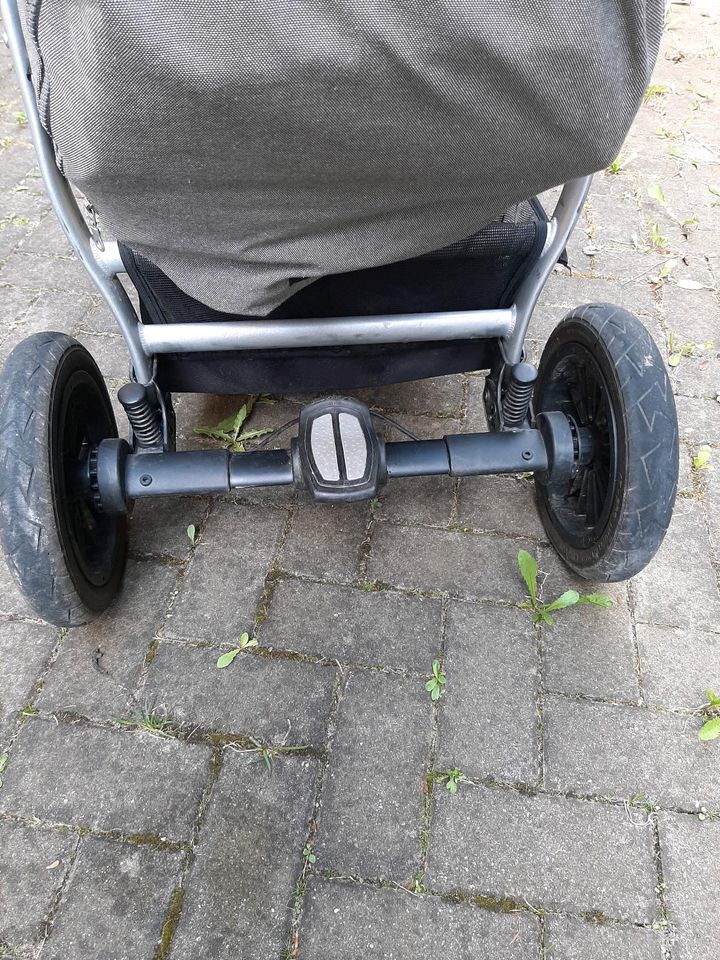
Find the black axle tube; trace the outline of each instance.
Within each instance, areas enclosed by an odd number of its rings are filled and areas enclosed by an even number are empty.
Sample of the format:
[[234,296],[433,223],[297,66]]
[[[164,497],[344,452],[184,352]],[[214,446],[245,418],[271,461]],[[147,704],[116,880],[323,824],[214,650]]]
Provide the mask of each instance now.
[[[292,485],[296,483],[289,450],[262,450],[240,453],[218,450],[197,450],[185,452],[128,453],[123,462],[124,475],[123,494],[126,501],[150,496],[216,494],[249,487]],[[548,457],[545,440],[538,429],[447,436],[441,439],[386,443],[387,478],[439,475],[465,476],[523,472],[543,472],[548,470]],[[117,491],[104,490],[100,477],[100,501],[117,504]]]

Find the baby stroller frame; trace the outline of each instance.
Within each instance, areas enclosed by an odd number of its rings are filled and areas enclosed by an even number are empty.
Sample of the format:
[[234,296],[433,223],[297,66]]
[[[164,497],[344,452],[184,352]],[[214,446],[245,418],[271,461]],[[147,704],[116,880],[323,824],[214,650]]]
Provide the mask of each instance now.
[[[290,484],[320,501],[369,499],[390,478],[442,474],[454,476],[531,472],[539,479],[539,503],[549,536],[568,563],[584,576],[621,580],[643,566],[657,549],[670,517],[677,473],[677,425],[666,373],[652,341],[636,319],[620,309],[597,304],[574,312],[564,323],[586,328],[580,336],[557,338],[544,375],[524,360],[523,347],[533,309],[579,218],[592,179],[589,175],[565,183],[549,223],[544,248],[517,288],[512,305],[492,309],[333,318],[267,319],[150,324],[141,322],[117,275],[126,272],[118,243],[105,241],[85,220],[72,189],[56,165],[53,143],[41,124],[16,0],[0,0],[4,24],[41,172],[53,207],[72,245],[118,323],[130,355],[132,381],[118,392],[130,424],[130,442],[118,439],[105,388],[90,357],[73,361],[85,378],[83,401],[110,411],[82,438],[72,475],[53,480],[63,469],[52,461],[63,444],[52,424],[48,466],[58,532],[53,571],[62,558],[69,575],[66,592],[50,598],[34,574],[22,569],[22,546],[11,517],[3,516],[3,543],[21,585],[43,617],[66,624],[84,621],[108,605],[120,582],[126,547],[125,518],[132,500],[148,496],[229,492],[237,488]],[[485,405],[491,432],[385,443],[373,428],[372,415],[365,405],[339,396],[317,401],[301,409],[298,435],[289,450],[175,452],[172,400],[156,376],[156,358],[163,354],[411,343],[479,339],[494,340],[492,369],[486,382]],[[630,451],[633,399],[611,382],[607,364],[617,367],[632,345],[650,359],[655,379],[644,384],[662,397],[665,433],[652,441],[664,444],[667,458],[662,489],[654,491],[651,506],[631,504],[633,512],[646,509],[644,525],[628,528],[627,476],[630,462],[647,451]],[[571,412],[571,392],[558,389],[572,344],[582,353],[578,361],[599,397],[595,420]],[[613,459],[596,490],[580,490],[581,511],[563,508],[573,487],[601,455]],[[72,351],[61,335],[52,333],[53,344],[40,347],[54,356]],[[63,504],[83,500],[82,521]],[[596,434],[601,412],[608,434]],[[609,322],[614,330],[613,343],[602,332]],[[603,545],[609,522],[612,534]]]

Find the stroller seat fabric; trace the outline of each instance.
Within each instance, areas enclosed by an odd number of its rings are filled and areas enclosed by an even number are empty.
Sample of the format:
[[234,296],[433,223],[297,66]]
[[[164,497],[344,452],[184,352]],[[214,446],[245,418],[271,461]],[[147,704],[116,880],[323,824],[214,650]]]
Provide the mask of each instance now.
[[614,158],[637,110],[657,55],[664,10],[663,0],[501,0],[329,0],[25,0],[24,24],[42,122],[54,141],[62,172],[94,202],[106,232],[155,266],[177,289],[214,310],[237,315],[268,315],[315,278],[407,260],[470,237],[512,205],[563,181],[598,170]]

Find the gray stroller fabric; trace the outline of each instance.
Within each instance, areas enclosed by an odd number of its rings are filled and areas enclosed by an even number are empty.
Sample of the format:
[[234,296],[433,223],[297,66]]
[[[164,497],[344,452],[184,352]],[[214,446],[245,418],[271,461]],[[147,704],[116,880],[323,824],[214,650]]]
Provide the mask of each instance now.
[[388,263],[437,249],[476,232],[514,203],[567,180],[600,169],[614,158],[639,106],[657,54],[665,9],[661,0],[195,0],[26,0],[25,27],[42,121],[53,138],[63,173],[95,204],[107,232],[153,262],[184,291],[217,310],[263,316],[298,289],[297,280]]

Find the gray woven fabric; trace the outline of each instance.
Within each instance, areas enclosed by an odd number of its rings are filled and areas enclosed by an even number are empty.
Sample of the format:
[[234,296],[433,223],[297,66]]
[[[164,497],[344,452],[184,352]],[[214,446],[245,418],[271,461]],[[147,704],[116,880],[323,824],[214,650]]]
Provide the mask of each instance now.
[[663,19],[662,0],[234,0],[26,0],[25,21],[41,115],[54,140],[63,172],[95,203],[107,231],[153,261],[182,289],[216,309],[262,316],[290,294],[289,281],[390,262],[436,249],[475,232],[513,203],[573,177],[600,169],[614,158],[637,110],[657,54]]

